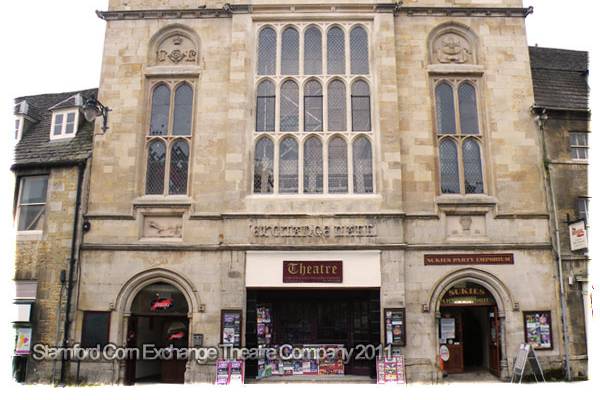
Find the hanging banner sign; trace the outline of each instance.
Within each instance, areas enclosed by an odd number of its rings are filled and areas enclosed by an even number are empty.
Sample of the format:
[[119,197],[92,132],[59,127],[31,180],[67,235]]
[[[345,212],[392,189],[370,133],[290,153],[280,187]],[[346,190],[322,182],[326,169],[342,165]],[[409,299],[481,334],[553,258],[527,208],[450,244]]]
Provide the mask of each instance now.
[[283,283],[343,283],[343,261],[283,261]]
[[514,254],[510,253],[506,253],[504,254],[428,254],[424,255],[424,265],[428,266],[429,265],[514,265]]
[[584,219],[576,222],[569,224],[569,228],[570,246],[572,251],[587,249],[588,247],[587,231]]
[[31,344],[32,328],[16,328],[17,341],[16,339],[15,354],[18,355],[27,355],[31,353]]

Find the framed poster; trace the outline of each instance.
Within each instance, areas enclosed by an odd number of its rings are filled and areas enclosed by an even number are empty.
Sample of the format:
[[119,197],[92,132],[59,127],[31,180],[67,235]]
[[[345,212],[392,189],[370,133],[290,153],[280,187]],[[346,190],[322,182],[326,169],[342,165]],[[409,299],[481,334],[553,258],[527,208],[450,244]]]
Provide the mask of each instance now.
[[235,347],[239,347],[241,344],[242,311],[242,310],[237,309],[232,310],[221,310],[221,343],[224,345],[229,345]]
[[31,346],[32,328],[26,327],[21,327],[16,329],[16,334],[15,355],[27,355],[31,353]]
[[530,344],[534,350],[553,350],[553,345],[551,315],[551,311],[523,311],[524,325],[525,343]]
[[386,345],[389,344],[396,346],[406,346],[406,333],[405,310],[404,308],[385,308],[384,311],[385,336],[386,340]]

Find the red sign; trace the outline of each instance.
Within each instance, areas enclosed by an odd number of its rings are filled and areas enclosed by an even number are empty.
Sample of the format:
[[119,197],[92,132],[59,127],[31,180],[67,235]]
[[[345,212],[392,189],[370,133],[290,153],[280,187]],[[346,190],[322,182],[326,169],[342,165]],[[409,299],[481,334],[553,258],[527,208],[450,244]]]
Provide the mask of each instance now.
[[473,264],[486,265],[497,265],[514,264],[514,255],[510,252],[505,254],[448,254],[424,255],[424,265],[469,265]]
[[283,283],[343,283],[343,261],[283,261]]

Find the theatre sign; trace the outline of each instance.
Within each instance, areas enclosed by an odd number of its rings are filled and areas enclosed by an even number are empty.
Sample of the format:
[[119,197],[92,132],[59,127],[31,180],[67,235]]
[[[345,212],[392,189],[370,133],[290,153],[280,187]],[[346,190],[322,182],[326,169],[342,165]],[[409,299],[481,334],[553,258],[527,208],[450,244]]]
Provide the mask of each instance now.
[[283,261],[283,283],[316,283],[320,282],[333,283],[343,283],[343,261]]

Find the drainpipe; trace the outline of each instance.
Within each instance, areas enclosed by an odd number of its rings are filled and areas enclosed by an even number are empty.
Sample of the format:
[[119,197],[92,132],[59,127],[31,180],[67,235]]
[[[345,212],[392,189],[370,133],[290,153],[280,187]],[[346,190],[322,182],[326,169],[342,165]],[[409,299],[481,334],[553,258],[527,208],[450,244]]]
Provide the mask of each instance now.
[[[65,348],[69,345],[69,336],[71,307],[75,269],[77,264],[77,256],[79,224],[79,217],[81,206],[81,200],[83,181],[87,161],[78,162],[78,176],[75,208],[74,213],[73,227],[71,243],[70,262],[69,261],[68,279],[66,285],[66,304],[64,318],[64,326],[62,347]],[[61,360],[60,383],[66,385],[66,370],[68,359],[64,354]]]
[[553,246],[557,261],[559,280],[559,292],[561,311],[561,316],[563,335],[563,345],[564,349],[563,362],[564,373],[567,381],[571,381],[570,357],[569,348],[569,338],[566,313],[567,311],[565,291],[563,277],[563,267],[560,236],[558,212],[556,205],[556,199],[554,187],[551,175],[552,166],[549,159],[545,137],[545,123],[548,117],[546,108],[541,108],[531,107],[532,113],[536,114],[535,119],[539,128],[542,145],[545,178],[549,192],[549,205],[553,214],[554,236]]

